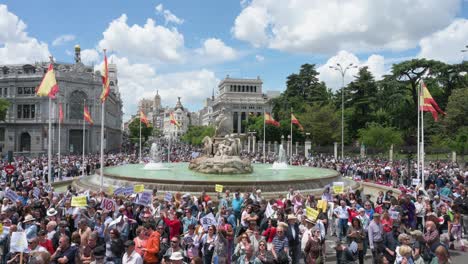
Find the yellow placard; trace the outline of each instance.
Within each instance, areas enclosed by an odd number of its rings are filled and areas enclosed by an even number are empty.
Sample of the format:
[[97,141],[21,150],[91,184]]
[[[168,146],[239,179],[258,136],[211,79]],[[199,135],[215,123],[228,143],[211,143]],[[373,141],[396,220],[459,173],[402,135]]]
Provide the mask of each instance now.
[[333,190],[335,194],[340,194],[344,192],[344,183],[342,182],[334,182],[333,185]]
[[327,200],[318,200],[317,203],[317,209],[322,209],[322,212],[326,212],[327,210],[328,203]]
[[134,188],[134,193],[139,193],[144,192],[144,185],[135,185]]
[[3,225],[4,224],[0,223],[0,234],[3,234]]
[[87,197],[85,196],[75,196],[77,197],[72,197],[71,204],[72,207],[83,207],[87,206]]
[[223,192],[223,187],[224,189],[223,185],[216,184],[215,187],[215,191],[220,193]]
[[108,189],[108,193],[112,195],[114,193],[113,186],[109,186]]
[[306,207],[306,216],[310,219],[316,220],[318,216],[319,212],[319,211],[309,207]]

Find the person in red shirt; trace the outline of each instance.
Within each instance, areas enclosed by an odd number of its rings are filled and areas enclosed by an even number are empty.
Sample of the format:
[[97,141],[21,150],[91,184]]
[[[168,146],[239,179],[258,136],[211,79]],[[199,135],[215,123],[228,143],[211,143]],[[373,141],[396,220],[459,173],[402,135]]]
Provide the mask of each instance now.
[[144,263],[151,264],[155,263],[153,264],[159,263],[158,255],[160,248],[160,234],[159,232],[155,230],[155,227],[153,223],[145,223],[144,226],[146,230],[148,238],[146,242],[145,247],[140,250],[143,252],[143,257]]
[[53,244],[51,240],[47,239],[47,232],[44,230],[42,230],[38,232],[38,235],[39,245],[43,247],[52,255],[54,254],[55,250],[53,246]]
[[173,237],[177,237],[180,235],[181,231],[181,223],[179,219],[172,213],[169,212],[169,215],[165,212],[162,213],[163,220],[168,227],[169,225],[169,238],[172,239]]

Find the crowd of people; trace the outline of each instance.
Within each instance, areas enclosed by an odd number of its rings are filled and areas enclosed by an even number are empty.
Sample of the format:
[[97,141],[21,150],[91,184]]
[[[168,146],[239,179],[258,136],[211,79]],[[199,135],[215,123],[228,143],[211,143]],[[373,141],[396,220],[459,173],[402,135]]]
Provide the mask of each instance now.
[[[124,193],[115,190],[99,192],[76,190],[69,185],[66,192],[56,192],[47,181],[47,159],[43,157],[33,158],[15,157],[15,172],[8,176],[1,165],[0,197],[2,204],[0,211],[0,263],[202,263],[206,264],[217,263],[297,263],[318,264],[333,260],[339,263],[364,263],[366,256],[371,254],[373,263],[450,263],[449,250],[465,251],[465,240],[468,229],[468,200],[465,187],[468,172],[455,163],[443,162],[429,162],[424,170],[425,183],[414,181],[417,175],[415,169],[408,170],[408,163],[396,161],[348,159],[342,162],[325,155],[307,159],[298,157],[294,159],[297,165],[334,169],[355,180],[370,181],[386,185],[387,191],[374,196],[366,195],[358,190],[344,189],[342,193],[335,193],[333,186],[325,186],[322,194],[316,196],[290,189],[271,197],[263,197],[260,185],[248,190],[226,190],[218,195],[181,193],[169,195],[154,190],[144,195],[150,199],[144,203],[142,190]],[[67,155],[53,161],[55,180],[92,173],[100,167],[98,155],[87,155],[84,162],[81,156]],[[196,148],[174,144],[170,152],[171,162],[190,161]],[[105,167],[139,162],[138,156],[131,154],[107,154],[105,158]],[[25,233],[29,248],[21,253],[15,251],[16,232]],[[73,204],[76,197],[85,197],[85,204]],[[274,155],[267,160],[274,161]],[[332,241],[332,247],[325,242]]]

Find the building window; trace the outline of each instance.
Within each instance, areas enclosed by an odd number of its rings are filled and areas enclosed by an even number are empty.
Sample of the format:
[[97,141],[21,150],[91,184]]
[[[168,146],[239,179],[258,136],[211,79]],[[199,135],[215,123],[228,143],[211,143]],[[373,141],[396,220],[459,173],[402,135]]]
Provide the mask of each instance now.
[[8,89],[6,86],[3,90],[3,96],[6,97],[8,96]]
[[69,109],[70,113],[69,114],[70,119],[83,119],[84,107],[84,100],[87,99],[87,94],[82,91],[73,91],[71,95],[69,101]]
[[5,141],[5,128],[0,128],[0,141]]
[[[3,95],[3,88],[0,88],[0,97],[4,96]],[[6,89],[6,88],[5,87],[5,89]]]
[[35,118],[35,105],[33,104],[21,104],[17,106],[17,118],[22,119],[31,119]]
[[17,87],[17,93],[18,95],[22,95],[23,93],[23,87]]
[[254,86],[254,91],[256,94],[257,90],[257,86]]

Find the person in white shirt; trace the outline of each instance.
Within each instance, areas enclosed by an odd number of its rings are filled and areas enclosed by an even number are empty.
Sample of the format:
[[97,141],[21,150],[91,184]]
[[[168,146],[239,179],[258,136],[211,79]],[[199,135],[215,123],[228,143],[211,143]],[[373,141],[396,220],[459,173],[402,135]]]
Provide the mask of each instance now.
[[338,220],[338,236],[341,241],[344,237],[346,237],[348,226],[348,222],[349,214],[348,210],[349,208],[346,204],[345,200],[341,200],[340,202],[340,206],[334,209],[334,213],[336,217]]
[[132,240],[127,240],[124,244],[126,251],[122,259],[122,264],[143,264],[143,260],[141,256],[134,250],[135,248],[135,242]]

